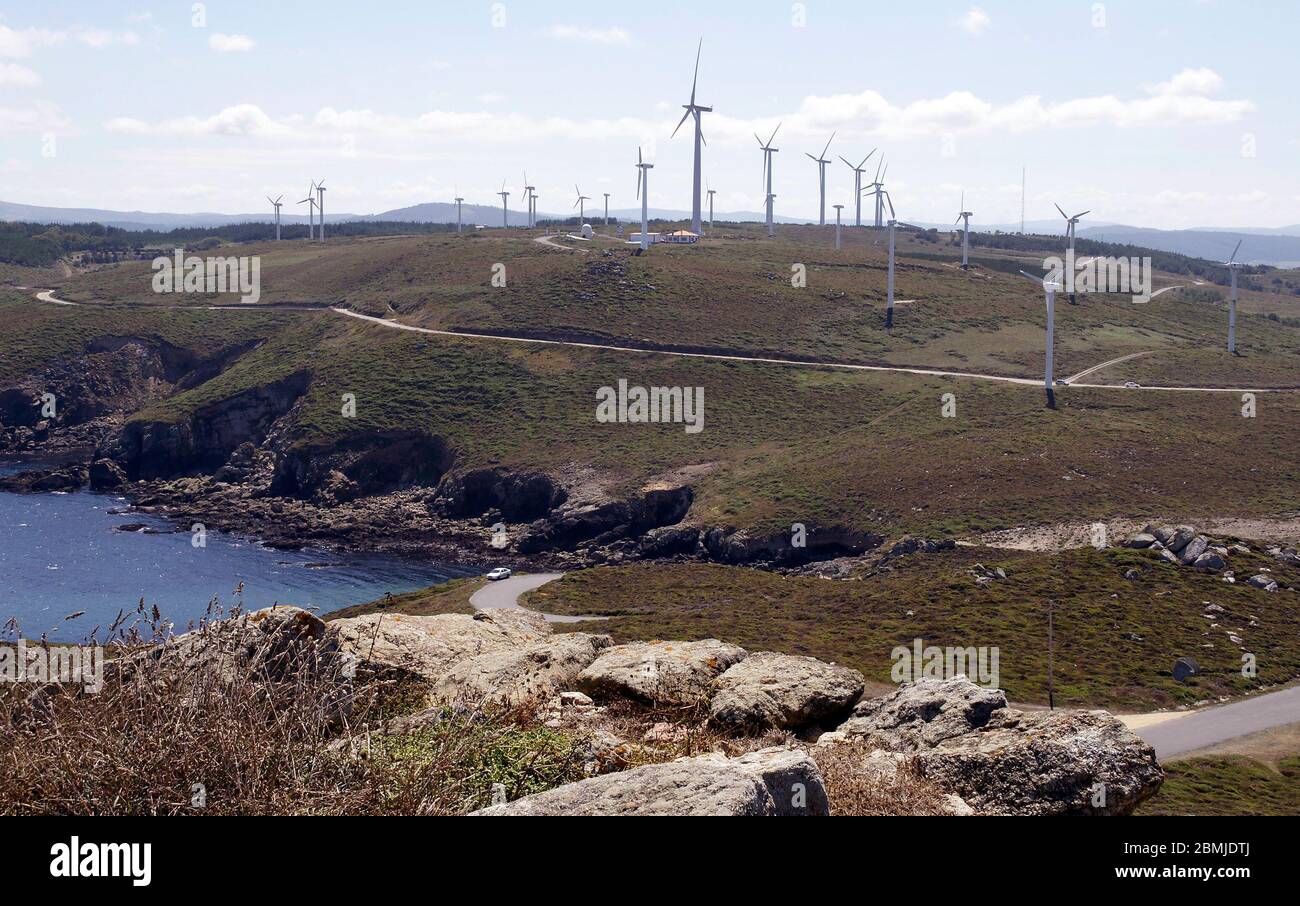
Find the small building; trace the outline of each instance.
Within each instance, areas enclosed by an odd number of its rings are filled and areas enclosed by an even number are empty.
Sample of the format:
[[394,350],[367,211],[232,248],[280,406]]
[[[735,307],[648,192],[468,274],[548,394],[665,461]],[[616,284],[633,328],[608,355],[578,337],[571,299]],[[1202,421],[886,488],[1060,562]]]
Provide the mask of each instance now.
[[697,243],[699,239],[699,235],[687,230],[683,229],[669,233],[662,237],[660,241],[678,244],[693,244]]
[[[648,244],[654,244],[664,240],[659,232],[650,232],[646,234],[648,238]],[[630,234],[629,243],[640,245],[642,238],[642,232],[638,231]]]

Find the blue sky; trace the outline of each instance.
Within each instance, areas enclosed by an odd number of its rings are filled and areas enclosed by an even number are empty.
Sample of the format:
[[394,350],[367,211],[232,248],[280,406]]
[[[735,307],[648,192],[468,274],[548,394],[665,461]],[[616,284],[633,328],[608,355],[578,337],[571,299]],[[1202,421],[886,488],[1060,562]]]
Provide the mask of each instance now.
[[705,172],[721,210],[761,209],[761,155],[752,135],[783,122],[775,168],[777,209],[790,216],[816,215],[817,169],[809,159],[835,131],[827,201],[852,206],[852,174],[837,156],[858,160],[875,146],[890,164],[889,189],[904,220],[952,221],[964,190],[976,224],[1019,220],[1021,165],[1028,167],[1028,219],[1054,217],[1053,201],[1070,210],[1094,209],[1090,218],[1162,228],[1300,224],[1300,121],[1295,82],[1300,13],[1295,3],[1162,0],[1091,2],[738,2],[625,4],[574,2],[208,2],[198,24],[192,3],[44,1],[0,12],[0,199],[32,204],[174,211],[259,211],[267,194],[298,200],[312,177],[326,179],[331,210],[367,213],[460,195],[492,204],[504,178],[518,202],[524,167],[539,190],[541,211],[569,210],[576,181],[590,197],[609,191],[616,208],[633,207],[637,145],[654,161],[651,203],[683,209],[690,203],[690,127],[669,138],[688,96],[696,41],[705,38],[698,100],[717,112],[705,115]]

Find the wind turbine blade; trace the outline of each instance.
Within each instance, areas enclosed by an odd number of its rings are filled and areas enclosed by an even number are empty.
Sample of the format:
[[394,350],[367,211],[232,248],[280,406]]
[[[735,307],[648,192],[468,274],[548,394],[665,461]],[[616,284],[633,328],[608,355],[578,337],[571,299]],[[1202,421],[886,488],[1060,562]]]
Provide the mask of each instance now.
[[1236,257],[1239,251],[1244,240],[1240,240],[1235,248],[1229,261],[1230,264],[1235,262]]
[[692,111],[688,108],[674,130],[670,138],[675,137],[681,126],[690,116]]
[[883,157],[882,160],[878,162],[877,172],[875,176],[874,182],[878,183],[880,181],[881,169],[883,165]]
[[818,158],[814,156],[809,153],[805,152],[805,155],[816,162],[820,161],[819,160]]
[[1090,210],[1089,210],[1076,215],[1074,219],[1078,219],[1090,213]]
[[638,146],[638,165],[643,163],[642,150],[641,146]]
[[1062,217],[1068,220],[1070,219],[1060,207],[1059,204],[1055,204],[1055,206],[1060,213]]
[[891,220],[892,219],[896,220],[896,216],[894,208],[892,204],[892,199],[887,191],[884,195],[889,207]]
[[693,107],[695,104],[696,90],[698,79],[698,73],[701,53],[702,51],[702,36],[697,49],[697,58],[695,66],[690,103]]
[[883,182],[888,172],[888,164],[886,164],[883,172],[881,176],[881,182]]
[[820,157],[824,158],[829,148],[830,143],[833,142],[834,137],[838,133],[834,132],[828,141]]
[[639,168],[638,173],[636,196],[637,200],[639,200],[640,196],[642,181],[644,174],[644,170]]
[[851,162],[846,159],[840,154],[839,159],[852,169],[855,169]]
[[780,121],[777,126],[774,130],[770,139],[767,144],[769,148],[774,140],[775,136],[783,124],[783,121]]
[[863,160],[859,167],[860,168],[865,165],[866,161],[870,159],[876,152],[879,148],[874,148]]
[[1044,279],[1031,274],[1021,269],[1020,274],[1041,286],[1045,287],[1046,283]]
[[959,210],[963,212],[965,211],[964,196],[964,190],[961,197],[961,206]]

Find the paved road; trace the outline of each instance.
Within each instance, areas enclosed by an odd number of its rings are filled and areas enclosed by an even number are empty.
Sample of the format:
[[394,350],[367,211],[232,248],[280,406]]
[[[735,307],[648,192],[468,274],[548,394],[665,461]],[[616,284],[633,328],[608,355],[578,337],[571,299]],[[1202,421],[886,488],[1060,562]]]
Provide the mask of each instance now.
[[[1044,382],[1039,378],[1024,378],[940,369],[850,364],[833,362],[797,360],[738,354],[714,354],[673,351],[594,343],[424,328],[332,306],[332,312],[387,328],[422,334],[546,346],[559,346],[705,360],[758,363],[805,368],[826,368],[862,372],[895,373],[935,377],[976,380],[1037,388],[1042,388]],[[1300,392],[1295,388],[1164,386],[1145,386],[1131,390],[1120,384],[1080,384],[1071,382],[1070,386],[1086,389],[1142,391],[1228,393],[1285,393]],[[267,309],[273,306],[207,306],[214,310],[230,310]],[[51,290],[36,295],[42,301],[66,305],[78,304],[53,298]],[[324,310],[303,307],[294,310]]]
[[1197,750],[1228,740],[1284,725],[1300,722],[1300,685],[1286,689],[1195,712],[1136,730],[1138,734],[1155,748],[1158,757],[1162,759]]
[[[471,605],[480,610],[503,609],[522,610],[517,600],[522,594],[562,577],[563,573],[516,574],[506,579],[490,582],[471,596],[470,601]],[[606,619],[599,617],[585,617],[542,614],[548,622],[561,623],[575,623]]]
[[1143,351],[1119,357],[1092,367],[1070,377],[1065,379],[1066,383],[1072,385],[1077,381],[1089,375],[1113,365],[1136,358],[1147,355],[1153,354],[1154,351]]

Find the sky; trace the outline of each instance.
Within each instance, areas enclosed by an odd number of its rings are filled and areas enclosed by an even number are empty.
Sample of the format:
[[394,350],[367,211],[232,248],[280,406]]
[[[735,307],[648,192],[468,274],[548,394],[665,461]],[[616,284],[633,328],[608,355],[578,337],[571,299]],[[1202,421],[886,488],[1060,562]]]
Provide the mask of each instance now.
[[4,0],[0,15],[0,200],[40,205],[150,211],[243,213],[268,208],[264,195],[303,198],[311,179],[325,179],[328,211],[367,214],[461,195],[473,203],[498,204],[503,180],[518,210],[525,168],[544,212],[570,212],[578,186],[599,205],[606,191],[615,210],[635,207],[637,146],[651,161],[650,203],[656,208],[690,208],[692,126],[671,137],[690,94],[697,42],[703,38],[697,102],[715,108],[704,116],[704,172],[719,211],[763,209],[762,156],[753,133],[767,137],[780,122],[773,187],[779,215],[817,217],[817,154],[830,138],[827,200],[853,218],[853,173],[839,158],[888,162],[887,186],[902,221],[952,222],[964,197],[974,225],[1020,221],[1022,167],[1027,171],[1026,216],[1031,222],[1091,208],[1089,220],[1160,228],[1275,227],[1300,223],[1300,113],[1295,80],[1300,8],[1293,0],[1173,0],[928,2],[723,0],[637,4],[600,2],[327,2],[96,2]]

